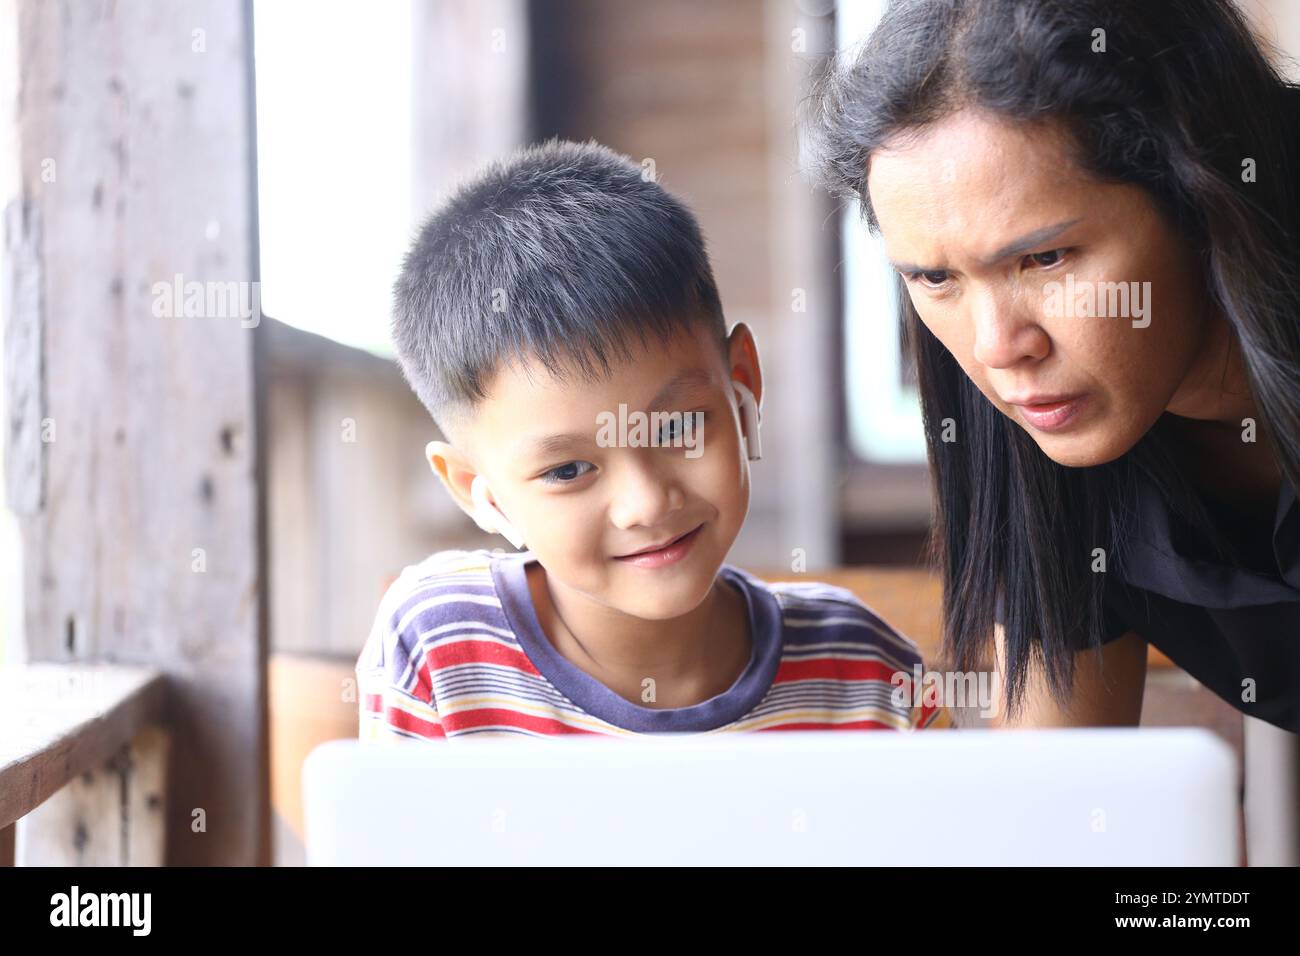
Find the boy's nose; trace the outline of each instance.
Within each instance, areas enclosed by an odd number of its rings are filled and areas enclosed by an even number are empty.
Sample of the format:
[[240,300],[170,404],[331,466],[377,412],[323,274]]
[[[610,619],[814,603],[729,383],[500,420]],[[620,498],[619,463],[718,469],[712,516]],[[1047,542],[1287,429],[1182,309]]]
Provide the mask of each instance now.
[[666,475],[658,474],[653,468],[630,467],[622,477],[610,510],[610,521],[620,529],[643,528],[668,531],[672,513],[683,506],[685,497],[675,480]]

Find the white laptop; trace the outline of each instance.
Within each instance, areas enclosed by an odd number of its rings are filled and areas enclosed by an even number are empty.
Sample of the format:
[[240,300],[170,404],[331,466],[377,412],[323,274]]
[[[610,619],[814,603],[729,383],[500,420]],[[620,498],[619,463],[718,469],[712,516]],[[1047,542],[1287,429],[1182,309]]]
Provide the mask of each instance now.
[[307,863],[313,865],[1237,865],[1238,861],[1237,757],[1224,742],[1202,729],[960,730],[902,735],[875,731],[827,731],[669,736],[509,738],[377,742],[335,740],[316,747],[303,765]]

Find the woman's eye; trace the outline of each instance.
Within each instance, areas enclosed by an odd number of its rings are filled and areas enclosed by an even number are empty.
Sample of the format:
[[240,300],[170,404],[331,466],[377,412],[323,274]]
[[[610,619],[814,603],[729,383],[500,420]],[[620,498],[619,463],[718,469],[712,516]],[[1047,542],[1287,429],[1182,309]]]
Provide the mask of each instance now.
[[948,274],[942,270],[931,270],[913,273],[908,277],[916,280],[918,277],[924,285],[935,287],[942,286],[948,280]]
[[[1036,264],[1043,267],[1049,267],[1060,262],[1067,250],[1065,249],[1057,249],[1046,252],[1031,254],[1028,256]],[[1046,259],[1050,261],[1043,261]]]
[[[570,462],[545,472],[541,477],[544,482],[556,484],[573,482],[595,466],[588,462]],[[587,470],[578,470],[583,468]]]

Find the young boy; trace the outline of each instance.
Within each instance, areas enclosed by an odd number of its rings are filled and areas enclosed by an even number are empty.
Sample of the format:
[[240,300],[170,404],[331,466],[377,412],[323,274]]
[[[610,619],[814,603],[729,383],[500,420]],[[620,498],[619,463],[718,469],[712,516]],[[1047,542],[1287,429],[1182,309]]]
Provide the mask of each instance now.
[[912,676],[920,652],[845,589],[814,583],[770,585],[724,561],[748,512],[751,460],[758,459],[762,373],[753,334],[739,323],[729,333],[695,216],[630,161],[596,144],[552,141],[490,166],[462,188],[422,226],[395,285],[394,339],[404,374],[447,440],[429,443],[426,458],[452,498],[486,531],[500,533],[526,552],[442,551],[404,570],[384,598],[358,663],[361,738],[436,738],[488,734],[634,734],[795,729],[908,729],[949,725],[947,712],[927,701],[913,707]]

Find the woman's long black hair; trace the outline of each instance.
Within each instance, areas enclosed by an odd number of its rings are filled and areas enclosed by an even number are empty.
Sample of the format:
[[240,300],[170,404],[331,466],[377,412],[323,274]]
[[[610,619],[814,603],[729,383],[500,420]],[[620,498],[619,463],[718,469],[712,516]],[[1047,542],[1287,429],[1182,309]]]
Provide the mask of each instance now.
[[[1129,183],[1145,189],[1200,258],[1207,294],[1235,330],[1264,433],[1277,454],[1284,479],[1300,490],[1300,275],[1295,181],[1300,177],[1300,148],[1295,145],[1300,88],[1288,85],[1270,62],[1267,50],[1229,0],[895,0],[858,53],[829,67],[812,92],[807,126],[820,179],[838,195],[858,197],[872,233],[880,234],[865,185],[871,153],[898,133],[917,130],[964,107],[977,107],[1016,121],[1059,121],[1072,135],[1077,165],[1102,181]],[[1052,692],[1063,701],[1073,682],[1074,651],[1103,642],[1105,575],[1093,572],[1093,548],[1106,549],[1108,574],[1121,573],[1136,470],[1155,480],[1172,506],[1202,531],[1211,527],[1158,426],[1114,463],[1081,469],[1059,466],[975,387],[949,352],[922,324],[905,292],[900,291],[905,334],[916,365],[937,508],[931,548],[943,574],[945,658],[959,670],[987,667],[999,595],[1006,638],[1006,688],[1012,716],[1020,709],[1029,665],[1039,646]],[[940,441],[944,418],[956,419],[958,441]],[[1253,161],[1254,181],[1243,171]]]

